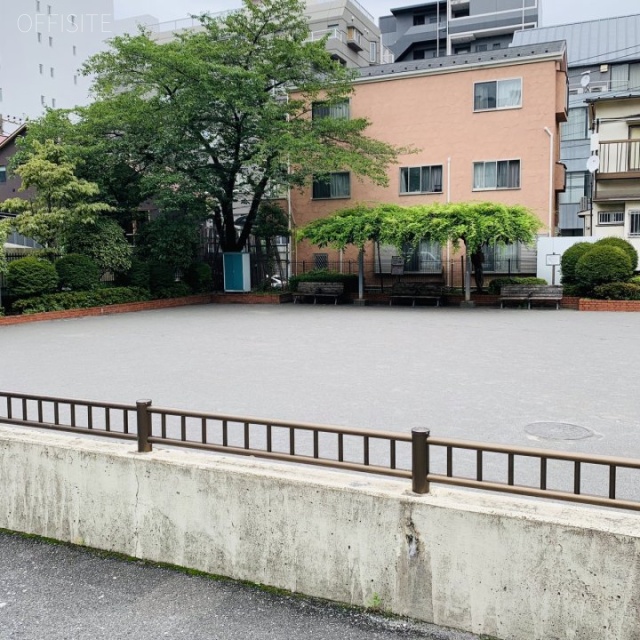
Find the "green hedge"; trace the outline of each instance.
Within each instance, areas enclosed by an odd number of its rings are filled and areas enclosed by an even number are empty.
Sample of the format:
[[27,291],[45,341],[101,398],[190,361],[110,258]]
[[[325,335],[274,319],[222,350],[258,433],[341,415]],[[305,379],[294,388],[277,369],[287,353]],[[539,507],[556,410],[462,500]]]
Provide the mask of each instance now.
[[113,287],[111,288],[103,288],[85,292],[66,292],[44,295],[15,301],[12,307],[14,311],[26,314],[54,311],[60,311],[79,308],[86,308],[145,301],[152,298],[146,289],[121,287]]
[[593,245],[594,247],[605,246],[613,246],[622,249],[627,254],[631,261],[631,267],[634,272],[638,265],[638,254],[635,248],[627,241],[619,237],[607,237],[599,240]]
[[596,286],[594,289],[594,296],[599,299],[618,300],[640,300],[640,284],[628,282],[615,282]]
[[79,254],[68,254],[56,260],[55,266],[59,279],[59,286],[63,289],[68,289],[74,291],[87,291],[99,286],[100,282],[100,271],[98,266],[90,257]]
[[562,255],[561,259],[562,283],[564,285],[573,285],[577,284],[575,272],[577,261],[584,255],[593,248],[594,244],[586,242],[579,242],[566,249]]
[[579,258],[575,267],[575,276],[577,283],[590,290],[599,285],[615,282],[626,282],[633,276],[632,263],[628,255],[624,250],[614,246],[603,245],[592,248]]
[[357,292],[358,288],[358,274],[344,274],[337,272],[325,270],[314,270],[306,273],[289,277],[289,289],[295,292],[299,282],[340,282],[344,283],[345,292]]
[[499,295],[502,286],[509,285],[547,285],[548,283],[545,279],[534,277],[503,277],[501,278],[496,278],[491,281],[488,287],[488,293],[495,295]]
[[56,290],[58,283],[58,276],[55,267],[50,262],[33,257],[24,257],[9,263],[7,269],[7,285],[10,295],[15,298],[25,298],[33,296],[39,296]]

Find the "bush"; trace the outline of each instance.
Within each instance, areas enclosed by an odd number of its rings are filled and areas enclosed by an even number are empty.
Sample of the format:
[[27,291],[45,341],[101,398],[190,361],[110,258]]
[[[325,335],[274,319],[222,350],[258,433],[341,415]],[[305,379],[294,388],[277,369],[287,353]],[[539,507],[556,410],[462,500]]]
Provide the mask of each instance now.
[[615,282],[596,286],[594,289],[594,297],[601,299],[616,300],[640,300],[640,284],[636,284],[628,282]]
[[17,298],[24,298],[36,296],[55,291],[58,284],[58,276],[55,267],[50,262],[33,257],[24,257],[9,263],[7,269],[7,285],[11,296]]
[[147,290],[137,288],[111,287],[82,292],[65,292],[45,295],[18,300],[13,305],[13,310],[25,314],[102,306],[144,301],[151,299]]
[[175,268],[166,263],[155,261],[150,261],[148,266],[149,270],[149,288],[154,294],[160,291],[170,289],[176,284],[175,275]]
[[98,286],[100,281],[100,273],[98,265],[90,258],[86,255],[74,254],[70,254],[60,258],[55,262],[55,266],[59,279],[59,286],[63,289],[68,289],[74,291],[86,291]]
[[568,248],[563,254],[561,258],[562,284],[577,284],[575,273],[576,264],[581,257],[588,251],[593,248],[594,244],[586,242],[579,242]]
[[496,278],[491,281],[488,287],[488,293],[495,295],[499,295],[502,286],[509,285],[528,285],[535,284],[546,285],[548,284],[545,279],[534,277],[503,277],[501,278]]
[[624,282],[629,280],[632,276],[631,260],[625,251],[613,246],[602,245],[597,247],[593,247],[582,255],[577,262],[575,268],[575,276],[577,283],[591,290],[596,286],[613,282]]
[[170,286],[162,288],[156,289],[153,293],[152,297],[155,299],[162,299],[177,298],[192,295],[192,290],[185,282],[173,282]]
[[635,271],[638,265],[638,254],[635,248],[627,241],[618,237],[606,237],[593,244],[594,247],[601,246],[613,246],[622,249],[630,257],[632,271]]
[[184,275],[184,280],[190,287],[193,292],[198,293],[206,293],[211,292],[213,285],[213,279],[211,267],[207,263],[201,262],[192,263]]
[[340,282],[344,283],[344,289],[346,293],[350,293],[357,292],[358,288],[358,278],[357,274],[346,274],[325,270],[315,270],[295,276],[289,277],[289,287],[291,291],[297,291],[298,282]]

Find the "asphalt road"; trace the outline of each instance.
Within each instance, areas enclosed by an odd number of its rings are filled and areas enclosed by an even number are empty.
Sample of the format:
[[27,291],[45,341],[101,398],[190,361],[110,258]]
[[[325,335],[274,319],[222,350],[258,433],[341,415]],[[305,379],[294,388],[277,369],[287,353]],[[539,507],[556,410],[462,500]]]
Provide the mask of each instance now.
[[248,585],[187,574],[173,570],[116,558],[82,549],[25,538],[0,532],[0,640],[158,640],[162,638],[190,640],[453,640],[474,640],[477,636],[398,619],[391,619],[306,598],[271,593]]

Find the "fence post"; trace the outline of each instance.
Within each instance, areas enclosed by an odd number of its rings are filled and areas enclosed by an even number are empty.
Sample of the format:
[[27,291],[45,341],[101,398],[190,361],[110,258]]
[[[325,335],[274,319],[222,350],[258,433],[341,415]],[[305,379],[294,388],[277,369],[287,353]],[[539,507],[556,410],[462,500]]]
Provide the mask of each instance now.
[[152,400],[139,400],[136,402],[137,414],[137,426],[138,452],[148,452],[152,451],[152,445],[148,440],[151,434],[151,416],[148,410],[152,403]]
[[425,494],[429,492],[429,483],[427,479],[429,463],[428,442],[430,431],[424,428],[417,427],[412,429],[412,489],[414,493],[421,494]]

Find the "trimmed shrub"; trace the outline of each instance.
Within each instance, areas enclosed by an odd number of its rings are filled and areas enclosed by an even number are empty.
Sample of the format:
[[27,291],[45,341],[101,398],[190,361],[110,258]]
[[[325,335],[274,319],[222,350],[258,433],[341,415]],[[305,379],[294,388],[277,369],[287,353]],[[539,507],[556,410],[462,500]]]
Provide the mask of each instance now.
[[13,305],[13,310],[24,314],[94,307],[145,301],[150,300],[150,295],[147,290],[136,288],[118,287],[99,288],[91,291],[66,292],[44,295],[16,301]]
[[125,275],[116,277],[119,284],[142,288],[146,289],[150,289],[150,266],[148,262],[135,257],[129,270]]
[[629,256],[631,263],[632,271],[636,271],[638,264],[638,254],[635,248],[627,241],[618,237],[606,237],[596,242],[593,246],[613,246],[622,249]]
[[149,264],[149,287],[153,294],[154,293],[170,289],[176,284],[175,275],[175,268],[166,263],[155,261],[151,261]]
[[185,273],[183,279],[189,286],[194,293],[206,293],[211,292],[213,285],[213,279],[211,267],[207,263],[201,262],[196,262],[191,264],[189,268]]
[[7,285],[11,296],[17,298],[24,298],[36,296],[55,291],[58,284],[58,276],[54,265],[47,261],[32,257],[24,257],[9,263],[7,269]]
[[534,277],[505,277],[501,278],[496,278],[491,281],[488,287],[488,293],[495,295],[500,295],[501,287],[507,285],[529,285],[527,284],[536,285],[534,284],[545,285],[549,284],[545,279]]
[[344,274],[327,270],[315,270],[289,278],[289,289],[295,292],[299,282],[340,282],[344,283],[344,288],[345,292],[357,292],[358,288],[358,278],[357,274]]
[[99,286],[100,278],[100,271],[98,266],[92,259],[85,255],[77,254],[70,254],[60,258],[55,262],[55,266],[59,279],[59,286],[63,289],[68,289],[74,291],[86,291]]
[[631,283],[636,284],[640,284],[640,276],[634,276],[628,281]]
[[613,282],[624,282],[629,280],[632,275],[631,260],[625,251],[616,247],[603,245],[597,247],[593,247],[579,258],[575,267],[575,278],[579,284],[591,290],[596,286]]
[[583,242],[579,242],[568,248],[563,254],[561,258],[562,284],[576,284],[577,280],[575,274],[576,265],[579,259],[588,251],[593,248],[594,243]]
[[183,297],[191,295],[193,293],[190,287],[185,282],[173,282],[170,286],[154,290],[152,297],[155,299],[166,299]]
[[616,300],[640,300],[640,284],[636,284],[629,282],[614,282],[597,286],[594,289],[594,297],[601,299]]

